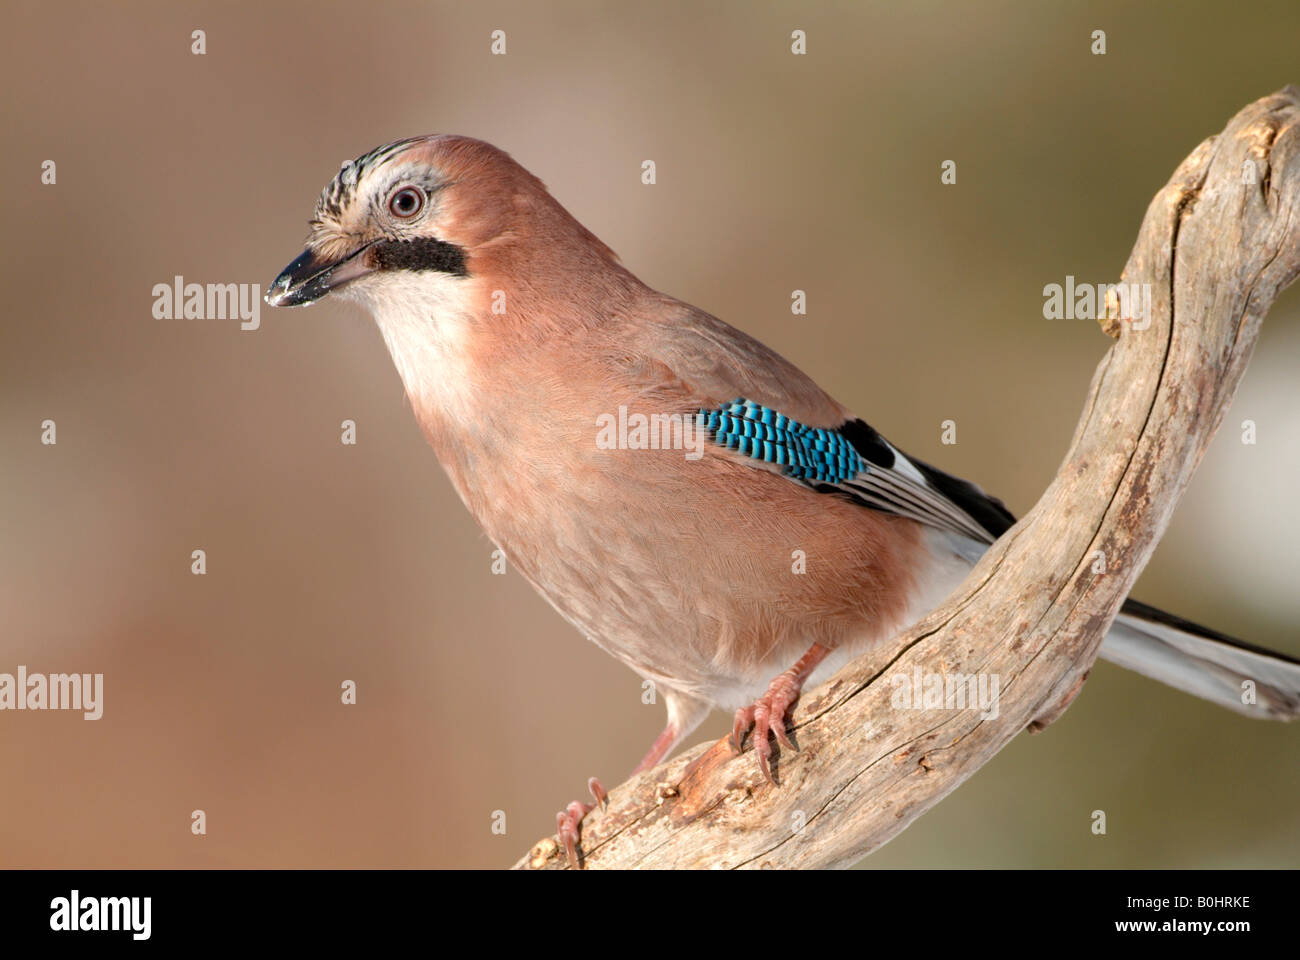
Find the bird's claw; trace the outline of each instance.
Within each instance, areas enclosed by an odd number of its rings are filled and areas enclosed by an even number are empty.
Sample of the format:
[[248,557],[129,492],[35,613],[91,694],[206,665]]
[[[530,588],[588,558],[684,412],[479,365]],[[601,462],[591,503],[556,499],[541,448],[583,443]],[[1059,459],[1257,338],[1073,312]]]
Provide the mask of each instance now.
[[562,811],[556,814],[557,835],[560,845],[564,847],[569,866],[573,869],[581,869],[577,853],[577,845],[580,838],[580,824],[585,817],[596,805],[600,805],[603,811],[608,805],[607,792],[597,778],[593,777],[588,780],[588,788],[592,795],[594,803],[588,803],[573,801]]
[[768,737],[770,732],[784,748],[794,750],[795,746],[789,737],[786,722],[786,713],[800,694],[801,684],[792,672],[786,672],[774,679],[766,692],[750,706],[741,708],[736,711],[731,734],[729,739],[733,752],[738,753],[742,750],[745,732],[752,726],[754,747],[764,779],[775,786],[770,765],[772,747]]

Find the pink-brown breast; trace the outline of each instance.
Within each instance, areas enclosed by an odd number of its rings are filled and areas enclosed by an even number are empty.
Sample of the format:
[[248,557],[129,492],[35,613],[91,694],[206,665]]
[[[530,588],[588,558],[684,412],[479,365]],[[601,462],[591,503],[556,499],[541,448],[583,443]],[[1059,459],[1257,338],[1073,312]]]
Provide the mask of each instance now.
[[510,334],[520,315],[481,332],[475,345],[480,415],[470,424],[445,422],[435,411],[417,412],[462,498],[511,563],[568,619],[605,649],[661,685],[726,706],[740,704],[813,643],[859,645],[896,631],[915,594],[923,544],[920,526],[799,485],[767,466],[707,442],[699,460],[682,450],[600,449],[597,440],[601,415],[692,413],[744,395],[813,426],[836,426],[848,414],[792,365],[737,331],[680,303],[648,293],[605,298],[621,311],[595,326],[548,316],[553,335],[543,342]]

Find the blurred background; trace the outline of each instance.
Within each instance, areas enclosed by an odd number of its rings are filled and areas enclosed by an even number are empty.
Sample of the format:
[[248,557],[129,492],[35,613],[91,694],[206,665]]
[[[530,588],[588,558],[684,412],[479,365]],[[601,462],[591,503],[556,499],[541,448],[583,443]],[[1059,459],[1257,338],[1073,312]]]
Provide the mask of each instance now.
[[[448,131],[486,138],[511,152],[648,283],[708,310],[775,346],[904,449],[979,483],[1024,513],[1054,474],[1107,341],[1093,322],[1043,319],[1044,284],[1117,281],[1147,204],[1184,156],[1246,104],[1300,78],[1300,8],[1292,2],[1239,4],[825,3],[274,3],[4,3],[0,216],[9,234],[0,263],[0,671],[103,672],[105,715],[0,712],[0,867],[503,867],[528,850],[593,773],[617,784],[663,726],[662,707],[640,704],[640,678],[577,635],[517,575],[493,576],[490,551],[420,435],[378,331],[355,307],[329,300],[309,311],[263,310],[260,330],[241,331],[237,320],[156,320],[154,283],[267,283],[299,250],[317,193],[343,161],[399,136]],[[1300,863],[1300,728],[1253,722],[1101,663],[1072,708],[1044,734],[1020,737],[953,795],[864,863],[865,867],[1280,867]],[[1262,645],[1300,655],[1300,512],[1293,497],[1300,466],[1300,289],[1275,304],[1238,397],[1135,595]],[[724,734],[729,719],[717,713],[691,742]],[[807,291],[807,316],[790,315],[793,289]],[[356,420],[358,444],[340,444],[341,420]],[[207,836],[190,834],[192,810],[207,811]],[[807,55],[791,55],[792,30],[807,31]],[[207,575],[191,575],[192,550],[207,551]],[[42,420],[57,421],[57,445],[41,444]],[[340,704],[342,681],[357,682],[357,705]],[[1095,809],[1107,811],[1107,836],[1089,832]],[[506,31],[506,55],[490,54],[491,31]],[[657,184],[641,185],[642,160],[657,162]],[[958,422],[957,445],[939,441],[945,419]],[[1239,424],[1255,420],[1259,442],[1244,446]],[[942,161],[956,161],[957,184],[940,184]],[[42,161],[56,161],[57,183],[41,184]],[[1089,53],[1096,29],[1106,31],[1106,55]],[[193,30],[205,30],[206,54],[191,54]]]

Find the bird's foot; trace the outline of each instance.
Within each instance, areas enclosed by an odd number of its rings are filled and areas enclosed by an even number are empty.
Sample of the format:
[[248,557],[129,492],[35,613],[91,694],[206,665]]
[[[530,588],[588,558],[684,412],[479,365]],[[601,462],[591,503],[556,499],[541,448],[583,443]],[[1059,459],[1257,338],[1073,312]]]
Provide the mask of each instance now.
[[750,706],[741,708],[736,711],[730,740],[733,752],[741,753],[745,732],[753,727],[753,742],[763,776],[770,783],[776,785],[769,766],[772,748],[769,738],[769,731],[784,747],[794,750],[794,745],[788,737],[785,717],[788,710],[800,694],[803,680],[792,670],[781,674],[772,681],[767,691]]
[[597,778],[593,777],[588,780],[588,788],[595,802],[587,803],[576,801],[569,804],[567,808],[556,815],[557,835],[560,844],[564,847],[570,867],[574,869],[580,869],[576,848],[580,836],[579,827],[584,817],[598,804],[604,808],[607,802],[605,790]]

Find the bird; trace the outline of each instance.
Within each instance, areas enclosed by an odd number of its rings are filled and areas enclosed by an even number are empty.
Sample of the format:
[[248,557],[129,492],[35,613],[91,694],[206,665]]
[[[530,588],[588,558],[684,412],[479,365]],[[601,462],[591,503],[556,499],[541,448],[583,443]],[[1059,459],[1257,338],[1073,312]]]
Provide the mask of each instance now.
[[[772,740],[792,750],[785,717],[804,687],[920,619],[955,589],[986,549],[1016,522],[1004,504],[978,487],[904,453],[782,356],[734,326],[643,283],[506,151],[472,137],[437,134],[396,140],[343,164],[318,197],[305,248],[270,284],[264,300],[272,306],[305,306],[329,296],[357,302],[374,317],[418,422],[459,497],[508,562],[579,632],[651,683],[666,708],[666,724],[633,773],[658,766],[715,708],[734,711],[731,744],[740,753],[748,732],[763,777],[772,782]],[[1248,716],[1288,719],[1300,712],[1300,662],[1128,599],[1100,647],[1100,657]],[[574,867],[582,820],[606,795],[598,778],[589,780],[593,803],[574,801],[557,815],[557,837]]]

